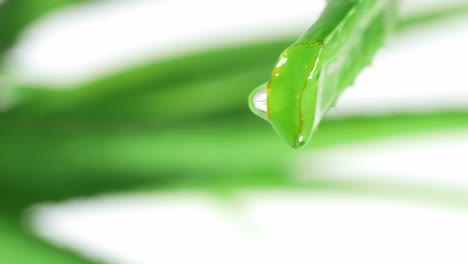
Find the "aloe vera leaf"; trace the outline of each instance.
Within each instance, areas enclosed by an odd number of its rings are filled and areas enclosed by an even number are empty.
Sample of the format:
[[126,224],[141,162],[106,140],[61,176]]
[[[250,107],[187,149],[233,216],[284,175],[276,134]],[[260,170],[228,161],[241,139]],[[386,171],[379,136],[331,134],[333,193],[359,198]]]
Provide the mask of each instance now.
[[328,109],[333,106],[338,97],[345,88],[353,83],[359,72],[370,63],[374,55],[397,25],[396,0],[371,1],[365,0],[360,1],[348,0],[329,0],[326,8],[316,23],[292,45],[281,54],[267,84],[254,91],[254,94],[266,91],[267,108],[265,113],[259,115],[270,122],[279,135],[293,148],[301,147],[307,143]]
[[[58,118],[104,119],[135,118],[146,119],[150,118],[162,124],[168,122],[174,123],[193,120],[191,118],[207,118],[211,115],[218,115],[225,112],[241,110],[245,104],[245,99],[249,93],[248,86],[260,81],[264,76],[268,76],[269,64],[252,68],[248,67],[238,71],[221,73],[217,76],[204,79],[187,78],[183,81],[166,83],[162,81],[149,79],[140,81],[149,81],[154,90],[144,93],[137,90],[138,88],[147,89],[145,85],[136,85],[134,93],[128,91],[121,94],[117,93],[101,98],[91,97],[89,101],[75,104],[66,99],[62,100],[53,96],[42,102],[34,101],[35,107],[21,106],[7,114],[14,116],[30,116]],[[66,98],[77,101],[80,99],[67,94]],[[223,96],[223,101],[219,100],[219,93],[232,96]]]
[[[286,46],[288,41],[277,41],[270,43],[248,44],[243,46],[210,51],[142,66],[114,74],[96,81],[66,90],[54,91],[41,89],[18,87],[15,93],[19,104],[9,113],[18,116],[28,115],[41,116],[78,116],[92,118],[99,116],[104,117],[110,117],[124,115],[129,116],[133,113],[140,116],[157,115],[162,119],[170,119],[174,114],[181,117],[185,114],[192,115],[197,112],[196,109],[202,107],[208,112],[219,112],[225,110],[238,109],[243,108],[246,97],[248,93],[247,86],[268,75],[270,65],[274,62],[276,54]],[[219,102],[213,98],[221,92],[233,95],[225,98],[226,102]],[[179,109],[175,106],[184,106],[186,111]],[[196,96],[197,100],[193,100],[191,95]],[[168,108],[162,105],[173,104]]]
[[[36,89],[18,88],[20,97],[32,99],[33,103],[22,107],[23,112],[27,112],[65,116],[69,114],[85,116],[92,118],[98,116],[111,118],[115,116],[124,115],[129,116],[134,115],[150,116],[161,112],[157,109],[163,100],[157,100],[159,96],[169,99],[163,101],[168,103],[171,98],[183,98],[185,94],[196,93],[196,87],[185,90],[181,87],[188,87],[189,82],[194,82],[194,86],[199,86],[205,79],[212,78],[214,84],[222,79],[220,75],[227,77],[228,74],[232,74],[232,79],[245,77],[241,74],[249,68],[262,68],[273,60],[274,53],[291,43],[287,40],[270,43],[249,44],[239,47],[212,51],[153,64],[140,66],[128,71],[119,72],[112,75],[90,83],[74,87],[68,91],[47,91]],[[224,104],[218,100],[212,100],[208,103],[198,99],[195,104],[214,111],[215,107],[209,104],[218,103],[220,112],[227,109],[232,110],[232,104],[239,103],[237,108],[241,108],[241,98],[245,94],[243,82],[239,82],[238,88],[228,89],[223,90],[233,94],[232,100]],[[446,15],[454,13],[445,9],[425,14],[431,19],[418,20],[410,25],[424,24],[440,19],[440,14]],[[204,93],[202,88],[198,98],[211,98],[215,93]],[[165,117],[160,117],[169,120],[171,112],[176,115],[176,111],[172,112],[164,111]],[[403,21],[415,20],[411,17],[406,17]],[[259,78],[263,76],[263,70],[259,70]],[[184,102],[184,106],[191,107],[190,103]],[[405,28],[404,23],[399,23],[400,28]],[[152,104],[150,98],[156,98]],[[438,16],[430,15],[436,12]],[[199,115],[205,112],[198,111]]]
[[[271,161],[278,157],[277,164],[284,164],[287,160],[286,153],[282,155],[269,154],[265,140],[251,139],[251,145],[258,147],[248,155],[239,155],[250,147],[244,143],[252,131],[246,127],[241,134],[238,130],[243,126],[231,124],[226,128],[222,125],[204,125],[197,129],[192,127],[157,132],[149,127],[139,127],[132,124],[123,124],[111,127],[102,127],[72,122],[57,123],[44,121],[22,120],[24,121],[7,121],[5,127],[0,134],[1,149],[0,154],[0,183],[0,193],[9,199],[1,201],[4,207],[17,207],[41,200],[57,199],[114,190],[125,190],[137,185],[156,184],[161,186],[194,175],[218,175],[222,178],[223,172],[228,171],[241,177],[245,171],[272,171]],[[21,159],[26,160],[27,166],[20,166]],[[254,154],[263,158],[254,159]],[[253,129],[253,132],[266,132]],[[269,172],[263,176],[271,176]]]
[[[69,187],[66,186],[66,182],[60,182],[64,185],[57,184],[56,186],[65,186],[63,190],[61,191],[64,191],[55,197],[66,197],[66,193],[70,194],[71,193],[79,194],[80,193],[84,194],[86,193],[90,193],[90,189],[97,191],[101,186],[102,190],[107,190],[111,187],[107,188],[104,186],[110,186],[114,184],[107,181],[103,179],[99,186],[96,187],[95,189],[87,187],[88,188],[82,187],[77,188],[73,191],[70,191]],[[28,123],[31,125],[37,124],[41,124],[46,127],[49,127],[49,131],[48,129],[43,127],[39,129],[39,132],[43,131],[42,130],[50,132],[50,131],[54,131],[58,133],[61,131],[53,129],[55,125],[48,126],[51,124],[50,123],[54,124],[57,121],[52,119],[46,120],[48,119],[44,120],[39,119],[34,121],[34,118],[33,119],[33,120],[23,119],[19,119],[15,121],[26,123]],[[329,138],[327,137],[329,141],[328,143],[320,143],[323,141],[317,139],[317,141],[313,140],[314,143],[319,145],[322,144],[326,145],[334,142],[338,143],[342,141],[337,140],[338,136],[343,134],[337,130],[332,130],[330,134],[332,134],[336,136],[333,138]],[[188,166],[187,171],[183,170],[180,174],[190,175],[190,173],[196,174],[195,173],[195,172],[200,173],[201,171],[205,171],[207,167],[205,167],[201,166],[194,169],[196,165],[192,165],[193,167]],[[22,148],[20,147],[22,142],[28,142],[28,140],[24,141],[24,139],[29,137],[25,135],[17,137],[17,138],[11,142],[16,143],[16,144],[19,148],[20,153],[22,149],[24,151],[27,147]],[[47,151],[51,148],[47,148],[48,144],[45,144],[44,146],[39,149],[43,151],[39,151],[35,154],[38,160],[37,163],[40,163],[40,157],[41,158],[47,156],[42,153],[47,153]],[[46,175],[49,173],[52,175],[56,175],[58,178],[60,173],[54,173],[54,169],[45,169],[41,167],[36,171],[38,172],[45,173],[40,175]],[[66,142],[74,142],[74,136],[78,137],[79,133],[75,134],[69,134],[67,138],[69,139],[62,141],[60,145],[64,144],[62,145],[71,144]],[[168,166],[168,171],[172,171],[174,175],[178,174],[176,169],[172,169],[177,166],[175,164],[181,160],[177,161],[174,161],[171,166]],[[99,126],[94,122],[85,123],[84,124],[80,124],[86,127],[93,127],[97,126],[96,128],[97,130]],[[174,133],[177,137],[181,138],[188,137],[187,135],[191,135],[189,131],[186,131],[189,133],[178,133]],[[64,126],[69,128],[67,129],[73,129],[73,120],[69,120],[71,121],[67,124],[66,122],[61,124]],[[363,139],[367,137],[366,133],[363,134],[351,133],[352,137],[358,137],[358,138],[362,137]],[[395,127],[386,127],[389,131],[384,131],[386,130],[379,131],[383,134],[387,133],[387,134],[395,129]],[[118,189],[127,183],[129,182],[121,181],[121,184],[119,184],[114,185],[114,188]],[[459,124],[463,124],[464,121],[466,124],[466,119],[460,118],[462,119],[456,119],[458,123]],[[11,126],[12,122],[11,120],[7,121],[2,124],[5,126]],[[34,129],[29,129],[27,125],[26,127],[27,129],[24,131],[28,131],[32,134],[37,131]],[[378,126],[370,126],[366,128],[368,129],[375,132],[376,127],[380,127]],[[223,168],[219,168],[219,175],[221,175],[227,171]],[[53,138],[49,139],[45,139],[43,143],[47,143],[54,142]],[[121,127],[118,125],[114,126],[110,126],[107,130],[118,129],[115,127]],[[154,131],[146,129],[145,130],[146,132],[150,131],[158,135],[159,131]],[[141,183],[145,181],[137,177],[138,179],[135,180],[135,182],[139,182]],[[33,170],[27,171],[28,170],[22,172],[25,172],[28,174],[33,174]],[[43,195],[47,192],[43,190],[39,190],[38,193],[40,193]],[[93,133],[94,132],[88,132],[91,134],[84,136],[88,137],[92,137]],[[153,172],[157,170],[156,168],[152,168],[147,171],[153,171]],[[246,129],[246,131],[251,131],[252,133],[256,133],[256,130],[250,130]],[[86,186],[86,180],[88,179],[83,179],[83,183],[82,184]],[[12,133],[15,134],[22,128],[20,126],[20,129],[16,130]],[[40,142],[42,139],[38,137],[35,141]],[[27,188],[20,192],[24,193],[28,191],[28,189]],[[7,140],[8,142],[10,137],[5,137],[5,143]],[[151,181],[155,180],[154,176],[153,178],[149,177]],[[99,175],[99,172],[96,172],[96,174],[93,174],[94,176]],[[238,128],[229,128],[234,131]],[[102,171],[106,171],[105,166],[104,166],[102,170]],[[258,145],[252,144],[250,146],[254,147]],[[117,158],[115,163],[119,164],[119,162]],[[21,179],[20,173],[18,173],[19,178],[17,179]],[[79,151],[77,151],[76,155],[80,155]],[[106,175],[110,177],[110,175],[113,173],[109,173]],[[152,177],[153,176],[157,175],[157,173],[153,173]],[[140,168],[139,166],[135,165],[135,168]],[[33,117],[36,115],[33,114],[29,117]],[[115,144],[117,147],[118,145],[117,140]],[[402,129],[397,126],[396,126],[398,128],[395,130]],[[349,139],[349,135],[344,138]],[[177,153],[173,154],[171,155],[177,156]],[[126,121],[122,123],[127,123],[128,120],[124,120]],[[134,134],[127,131],[130,135]],[[83,144],[83,147],[88,145],[87,144]],[[158,180],[162,178],[163,179],[165,178],[161,176]],[[130,122],[129,126],[132,126],[132,123]],[[263,138],[264,134],[266,133],[261,133]],[[136,147],[141,147],[141,145],[137,145]],[[47,163],[44,163],[43,166],[46,166]],[[39,196],[34,196],[38,199],[39,199]],[[105,96],[101,97],[105,100]],[[366,129],[365,125],[362,129]],[[50,162],[54,161],[55,160],[51,159]],[[65,162],[64,164],[71,164],[66,162]],[[89,171],[93,171],[92,167]],[[15,172],[15,168],[11,171]],[[449,121],[454,120],[449,118]],[[140,172],[135,174],[140,175]],[[51,183],[52,183],[56,182],[52,180]],[[115,187],[118,185],[120,187],[119,188]],[[51,155],[53,156],[56,155],[58,156],[58,154]],[[240,82],[239,85],[243,85]],[[103,136],[99,136],[103,138],[105,137]],[[32,144],[33,147],[36,144]],[[54,144],[53,144],[49,146],[54,146]],[[104,174],[102,178],[106,178],[104,176]],[[53,191],[49,192],[53,194]],[[50,197],[46,195],[45,195],[45,197]],[[381,127],[385,127],[386,126],[379,126]],[[253,159],[258,158],[257,156]],[[77,104],[78,106],[82,104]],[[111,89],[111,86],[108,87]],[[404,129],[401,131],[405,131]],[[127,145],[131,145],[130,143]],[[18,160],[22,160],[20,159],[18,158]],[[185,163],[181,163],[179,164],[183,164]],[[83,171],[87,171],[86,169]],[[172,153],[171,151],[169,154]],[[167,157],[170,158],[171,156]],[[13,149],[13,147],[10,148]],[[7,154],[4,155],[7,156]],[[33,196],[32,193],[31,196]],[[375,120],[374,123],[375,125]],[[225,139],[228,137],[224,138]],[[7,150],[6,153],[8,152]],[[126,159],[121,159],[124,160]],[[235,174],[234,172],[233,175]],[[95,181],[98,182],[100,181]]]
[[363,68],[369,64],[377,50],[382,46],[385,40],[392,32],[405,30],[416,26],[425,25],[429,23],[468,14],[468,2],[460,3],[437,10],[427,11],[414,15],[403,17],[397,16],[397,1],[369,1],[365,0],[335,1],[331,0],[319,20],[298,40],[281,54],[268,82],[260,86],[251,93],[250,99],[250,107],[254,113],[270,122],[278,134],[293,148],[298,148],[306,144],[316,130],[326,112],[336,101],[345,88],[351,85],[356,77]]
[[[268,126],[257,124],[254,119],[246,123],[233,119],[216,122],[156,131],[148,126],[140,127],[130,122],[112,126],[95,126],[91,124],[48,120],[0,120],[0,169],[0,192],[3,197],[10,197],[1,201],[3,207],[19,208],[39,201],[64,199],[71,197],[120,190],[127,190],[133,187],[153,185],[161,188],[182,182],[195,185],[201,183],[214,185],[218,183],[255,182],[283,181],[291,176],[289,170],[294,153],[286,150],[273,133],[268,133]],[[310,146],[311,149],[400,135],[416,134],[468,126],[468,115],[464,113],[447,113],[379,118],[357,118],[340,121],[326,121]],[[343,136],[343,131],[351,131]]]
[[431,23],[435,23],[444,20],[451,19],[459,17],[468,15],[468,1],[459,3],[453,4],[435,10],[425,11],[400,18],[397,29],[401,31],[406,30],[412,28],[416,26],[426,26]]

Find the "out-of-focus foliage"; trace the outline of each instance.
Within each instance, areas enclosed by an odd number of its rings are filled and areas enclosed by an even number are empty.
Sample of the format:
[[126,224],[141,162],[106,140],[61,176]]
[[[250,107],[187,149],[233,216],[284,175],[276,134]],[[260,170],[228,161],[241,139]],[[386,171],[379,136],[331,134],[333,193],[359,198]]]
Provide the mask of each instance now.
[[[160,62],[155,62],[125,70],[79,86],[61,90],[49,90],[45,87],[15,87],[16,106],[0,115],[0,141],[2,148],[0,152],[0,191],[15,199],[5,199],[0,202],[4,207],[20,209],[39,201],[64,198],[145,185],[177,185],[179,181],[215,185],[217,181],[226,183],[288,182],[288,164],[294,153],[280,145],[273,133],[251,115],[245,104],[249,91],[268,76],[277,56],[292,40],[280,40],[275,42],[259,43],[208,51]],[[395,134],[427,131],[468,124],[465,112],[413,116],[383,117],[376,119],[363,118],[326,122],[313,143],[312,148]],[[46,12],[77,1],[18,1],[9,0],[0,7],[1,18],[8,22],[2,28],[13,41],[25,25]],[[450,10],[440,11],[445,15],[454,13]],[[430,14],[433,19],[445,16]]]
[[[48,245],[33,236],[19,224],[18,214],[34,203],[114,191],[124,191],[147,188],[153,189],[172,188],[203,188],[207,190],[222,191],[248,186],[263,187],[289,187],[293,186],[320,187],[334,186],[332,183],[299,184],[291,175],[291,162],[296,154],[281,143],[268,126],[252,115],[247,106],[247,96],[251,89],[267,78],[278,55],[292,40],[279,40],[271,43],[259,43],[210,51],[127,69],[85,84],[58,91],[49,90],[45,87],[15,86],[16,105],[8,111],[0,114],[0,263],[89,263],[80,257]],[[409,133],[419,133],[468,126],[468,113],[435,113],[431,114],[352,118],[325,122],[309,147],[317,148]],[[76,0],[7,0],[0,8],[0,55],[13,45],[24,27],[51,10],[82,1]]]
[[[4,206],[11,208],[21,208],[39,201],[53,200],[114,190],[122,190],[140,186],[164,187],[186,183],[199,186],[232,186],[262,183],[266,185],[289,182],[288,165],[294,153],[279,142],[274,133],[250,114],[246,106],[246,99],[251,87],[262,80],[267,74],[278,51],[287,45],[287,41],[269,44],[259,44],[236,48],[213,51],[131,69],[70,90],[56,91],[42,89],[18,88],[21,100],[16,107],[0,115],[0,123],[4,127],[0,132],[0,166],[2,170],[0,191],[15,199],[3,200]],[[429,131],[442,128],[461,126],[468,123],[468,117],[464,112],[415,116],[364,118],[325,122],[310,147],[315,148],[404,133]],[[245,66],[246,59],[253,63]],[[27,166],[22,165],[27,159]]]
[[459,16],[465,16],[468,12],[468,2],[458,2],[445,7],[444,8],[427,11],[422,12],[406,17],[402,18],[399,24],[399,29],[404,30],[410,28],[414,26],[427,26],[428,23],[436,23],[442,21],[440,20],[449,19]]
[[39,0],[41,1],[33,0],[6,0],[0,7],[0,59],[2,58],[2,54],[15,43],[23,29],[34,21],[52,10],[72,4],[87,1],[85,0]]

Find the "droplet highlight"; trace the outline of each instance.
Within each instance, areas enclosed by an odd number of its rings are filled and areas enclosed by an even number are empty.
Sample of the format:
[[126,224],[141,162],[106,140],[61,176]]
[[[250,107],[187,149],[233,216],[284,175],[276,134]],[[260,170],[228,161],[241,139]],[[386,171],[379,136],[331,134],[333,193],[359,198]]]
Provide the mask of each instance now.
[[268,121],[268,103],[266,84],[262,84],[262,85],[255,89],[251,94],[249,98],[249,104],[250,108],[254,114],[255,113],[258,116]]

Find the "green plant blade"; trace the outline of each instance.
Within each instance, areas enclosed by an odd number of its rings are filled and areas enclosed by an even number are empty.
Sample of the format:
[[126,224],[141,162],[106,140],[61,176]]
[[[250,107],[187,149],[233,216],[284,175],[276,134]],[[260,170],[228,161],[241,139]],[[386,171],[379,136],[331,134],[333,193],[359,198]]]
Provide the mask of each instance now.
[[344,89],[352,84],[354,80],[362,69],[369,64],[374,55],[397,24],[396,0],[370,1],[328,1],[327,7],[317,22],[291,46],[282,53],[267,84],[267,119],[282,138],[293,148],[301,147],[307,143],[318,126],[324,115],[335,102]]

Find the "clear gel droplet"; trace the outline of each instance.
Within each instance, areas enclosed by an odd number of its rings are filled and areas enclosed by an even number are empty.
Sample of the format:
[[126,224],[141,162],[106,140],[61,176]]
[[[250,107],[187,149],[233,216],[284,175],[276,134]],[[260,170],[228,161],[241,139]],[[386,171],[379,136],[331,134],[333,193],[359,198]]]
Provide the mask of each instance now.
[[266,84],[262,84],[262,85],[255,89],[251,94],[249,98],[249,105],[251,110],[258,116],[268,121],[268,112],[267,95]]
[[253,95],[252,102],[255,109],[261,112],[266,113],[268,112],[267,99],[267,93],[265,89],[262,89]]

